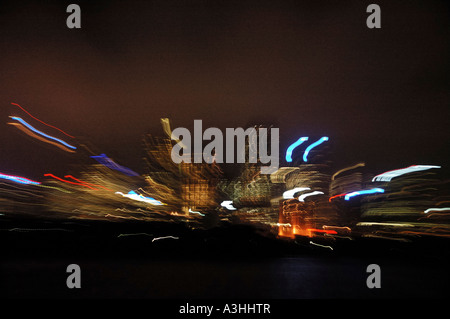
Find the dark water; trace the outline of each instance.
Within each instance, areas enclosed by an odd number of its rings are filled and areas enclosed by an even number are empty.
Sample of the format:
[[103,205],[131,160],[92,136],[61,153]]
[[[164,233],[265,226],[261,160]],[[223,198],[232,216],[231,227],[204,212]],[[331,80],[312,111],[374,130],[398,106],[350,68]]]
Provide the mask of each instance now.
[[[3,297],[50,298],[71,298],[75,297],[92,298],[256,298],[264,299],[285,298],[414,298],[448,297],[448,272],[439,265],[422,263],[414,264],[403,262],[377,261],[381,268],[381,289],[369,289],[366,285],[368,261],[356,260],[351,258],[335,259],[312,257],[294,257],[266,260],[242,261],[176,260],[86,260],[66,259],[44,260],[26,259],[1,262],[1,284]],[[66,266],[76,262],[81,268],[81,289],[68,289],[65,282],[67,275]]]
[[[321,248],[307,249],[303,245],[273,241],[240,228],[202,232],[185,232],[173,228],[141,229],[135,228],[126,230],[136,235],[117,237],[124,230],[122,225],[89,225],[85,231],[84,226],[69,224],[47,224],[44,232],[25,228],[0,232],[1,239],[0,284],[2,298],[74,298],[181,299],[255,299],[354,298],[449,298],[448,286],[450,277],[448,260],[444,257],[447,243],[440,247],[434,242],[422,244],[419,248],[412,246],[396,246],[392,244],[366,243],[338,246],[333,250]],[[78,264],[81,269],[81,289],[69,289],[66,285],[67,274],[66,267],[70,264]],[[381,268],[381,289],[369,289],[366,284],[367,275],[366,269],[369,264],[378,264]],[[154,237],[164,235],[178,235],[180,239],[167,239],[152,241]]]
[[[1,284],[3,297],[16,298],[172,298],[180,299],[203,298],[287,299],[310,298],[442,298],[449,296],[448,289],[449,278],[448,268],[444,269],[442,265],[383,260],[372,260],[381,266],[381,289],[369,289],[366,285],[366,268],[369,261],[350,258],[333,259],[317,257],[285,257],[276,259],[245,261],[189,260],[130,260],[90,260],[64,259],[44,260],[28,259],[1,261]],[[75,262],[81,267],[81,289],[67,289],[66,284],[66,266]]]

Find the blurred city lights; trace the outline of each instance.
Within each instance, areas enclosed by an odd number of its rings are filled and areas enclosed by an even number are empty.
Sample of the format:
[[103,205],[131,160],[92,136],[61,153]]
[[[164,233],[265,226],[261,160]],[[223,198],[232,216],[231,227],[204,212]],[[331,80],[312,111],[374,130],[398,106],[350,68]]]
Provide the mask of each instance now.
[[375,176],[372,180],[374,182],[390,182],[392,179],[402,175],[420,171],[427,170],[435,168],[441,168],[441,166],[423,165],[413,165],[408,167],[400,169],[392,170]]

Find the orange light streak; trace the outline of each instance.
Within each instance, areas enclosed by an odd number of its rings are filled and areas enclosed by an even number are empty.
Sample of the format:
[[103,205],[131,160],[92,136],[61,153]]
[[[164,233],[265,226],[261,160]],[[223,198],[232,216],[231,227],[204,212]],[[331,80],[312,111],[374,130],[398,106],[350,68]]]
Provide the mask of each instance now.
[[56,142],[51,141],[44,138],[34,133],[30,130],[21,124],[19,123],[9,123],[7,124],[15,126],[19,129],[31,137],[35,138],[39,140],[56,146],[63,150],[71,153],[75,153],[75,151],[71,150],[68,148]]
[[339,197],[345,196],[347,193],[343,194],[335,195],[329,198],[329,202],[331,202],[332,199]]

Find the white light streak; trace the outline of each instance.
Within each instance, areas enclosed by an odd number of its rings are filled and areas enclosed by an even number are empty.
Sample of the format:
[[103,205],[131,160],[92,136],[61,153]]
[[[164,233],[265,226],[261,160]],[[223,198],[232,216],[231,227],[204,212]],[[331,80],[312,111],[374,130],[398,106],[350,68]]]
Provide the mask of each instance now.
[[441,168],[441,166],[423,165],[413,165],[408,167],[400,169],[394,170],[389,171],[378,175],[373,178],[371,182],[390,182],[393,178],[406,174],[414,172],[426,170],[436,168]]
[[232,205],[233,203],[232,201],[228,200],[227,201],[223,201],[221,204],[222,207],[224,207],[229,210],[236,210],[236,208]]
[[298,199],[299,201],[304,202],[304,199],[307,197],[317,195],[324,194],[323,192],[319,191],[315,191],[313,192],[304,194],[299,196]]
[[304,187],[298,187],[293,189],[285,191],[283,194],[283,199],[293,199],[295,193],[307,190],[310,190],[310,188]]
[[427,213],[431,211],[450,211],[450,208],[430,208],[426,210],[425,209],[424,213]]

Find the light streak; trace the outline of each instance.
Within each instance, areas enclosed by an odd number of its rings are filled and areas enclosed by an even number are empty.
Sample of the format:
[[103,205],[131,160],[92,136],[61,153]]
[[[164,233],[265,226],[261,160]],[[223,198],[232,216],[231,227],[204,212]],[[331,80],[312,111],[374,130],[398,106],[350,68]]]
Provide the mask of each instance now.
[[22,177],[9,175],[1,173],[0,174],[0,178],[3,179],[12,181],[18,183],[29,185],[38,185],[42,183],[35,181]]
[[40,184],[36,186],[47,188],[54,189],[55,189],[65,193],[71,193],[73,192],[57,187],[51,186]]
[[277,223],[275,224],[279,227],[291,227],[293,226],[289,223]]
[[19,122],[31,130],[38,134],[43,136],[47,138],[58,142],[71,149],[75,149],[77,148],[57,138],[46,134],[36,129],[25,121],[19,117],[10,116],[10,118]]
[[[0,183],[0,185],[3,185],[8,186],[8,189],[0,188],[0,192],[2,192],[13,195],[13,196],[26,197],[34,196],[35,197],[40,197],[42,198],[44,196],[31,192],[32,191],[27,191],[21,190],[24,188],[18,187],[4,183]],[[16,190],[11,190],[10,188],[14,188]]]
[[307,162],[307,157],[310,151],[315,147],[323,143],[324,142],[329,140],[329,138],[327,137],[323,137],[319,139],[319,140],[312,144],[307,147],[303,155],[303,158],[304,162]]
[[116,192],[114,193],[130,199],[142,202],[150,203],[149,204],[158,206],[163,205],[165,205],[163,203],[155,199],[150,197],[146,197],[142,195],[138,194],[134,191],[129,191],[128,194],[124,194],[121,192]]
[[431,211],[450,211],[450,208],[430,208],[426,210],[425,209],[424,213],[429,213]]
[[192,211],[190,207],[189,209],[189,213],[197,214],[201,216],[205,216],[206,215],[202,213],[197,211]]
[[[168,136],[168,137],[172,139],[172,131],[170,125],[170,120],[167,118],[161,118],[161,120],[160,120],[164,131]],[[179,144],[183,149],[185,149],[187,148],[185,144],[182,143],[182,141],[176,138],[173,138],[173,140]]]
[[159,240],[166,239],[179,239],[179,237],[171,236],[164,236],[162,237],[156,237],[152,239],[152,242]]
[[27,114],[34,119],[40,122],[45,125],[55,129],[61,132],[67,136],[73,138],[75,137],[73,136],[68,134],[62,130],[56,127],[46,123],[41,120],[37,118],[32,115],[21,106],[20,105],[15,103],[11,103],[11,104],[19,107],[20,108]]
[[236,210],[236,208],[232,205],[233,203],[232,201],[228,200],[227,201],[223,201],[221,204],[222,207],[224,207],[229,210]]
[[413,165],[405,168],[388,171],[384,173],[375,176],[372,180],[372,182],[378,181],[379,182],[390,182],[393,178],[406,174],[414,172],[426,170],[436,168],[441,168],[441,166],[423,165]]
[[77,183],[66,180],[65,180],[54,175],[47,173],[49,174],[44,174],[45,177],[51,177],[58,180],[63,182],[66,183],[76,185],[83,186],[89,188],[93,190],[97,190],[97,189],[85,184],[81,183]]
[[313,245],[318,246],[323,248],[327,248],[333,250],[333,248],[331,246],[323,245],[315,243],[312,241],[308,242]]
[[308,137],[301,137],[295,142],[289,146],[286,152],[286,156],[285,157],[287,162],[292,162],[292,154],[293,150],[304,142],[308,140]]
[[403,223],[397,223],[379,222],[360,222],[356,224],[358,225],[356,226],[382,226],[401,227],[414,227],[414,225],[413,224]]
[[317,195],[324,194],[323,192],[319,191],[315,191],[310,193],[300,195],[298,198],[299,201],[304,202],[304,199],[307,197]]
[[348,233],[351,232],[351,228],[346,226],[336,226],[322,225],[323,229],[328,230],[332,230],[348,232]]
[[307,190],[310,190],[310,188],[304,187],[298,187],[284,192],[283,195],[283,199],[293,199],[295,193]]
[[120,165],[116,163],[111,159],[104,154],[103,154],[96,156],[92,156],[90,157],[96,160],[103,165],[111,169],[119,171],[129,176],[139,176],[139,174],[135,172],[130,169]]
[[318,229],[317,229],[310,228],[306,230],[309,232],[314,232],[330,234],[336,234],[338,233],[334,230]]
[[140,220],[139,218],[131,216],[122,216],[110,214],[107,214],[103,217],[111,217],[125,219],[129,219]]
[[378,188],[373,188],[375,189],[365,190],[357,191],[350,193],[346,194],[345,196],[345,200],[347,200],[347,201],[352,197],[360,195],[369,194],[380,193],[384,193],[384,189]]
[[0,192],[9,194],[13,196],[19,196],[17,197],[27,198],[31,196],[42,197],[42,196],[37,195],[30,192],[22,191],[17,190],[13,191],[6,189],[0,188]]
[[332,199],[339,197],[345,196],[347,194],[345,193],[341,194],[332,196],[329,198],[329,202],[331,202]]
[[26,134],[41,141],[54,145],[67,152],[74,153],[76,152],[56,142],[48,140],[34,133],[30,130],[21,124],[19,123],[9,123],[7,124],[15,126],[19,129]]
[[356,164],[352,166],[342,169],[333,174],[331,180],[334,180],[337,175],[346,171],[351,170],[358,167],[364,167],[365,165],[365,163],[360,163]]
[[100,185],[84,182],[70,175],[66,175],[65,178],[70,178],[82,184],[98,187],[104,188],[105,189],[109,191],[114,191],[110,189]]

